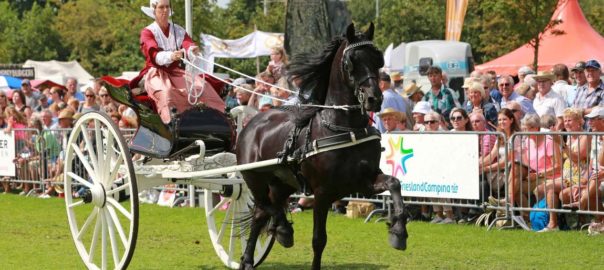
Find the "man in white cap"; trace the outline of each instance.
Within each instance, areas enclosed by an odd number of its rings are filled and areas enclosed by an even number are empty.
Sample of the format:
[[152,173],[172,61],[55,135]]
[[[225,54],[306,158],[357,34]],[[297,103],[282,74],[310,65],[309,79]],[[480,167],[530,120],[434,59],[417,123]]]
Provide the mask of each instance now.
[[584,72],[587,82],[586,84],[577,88],[577,94],[574,103],[573,107],[583,109],[585,115],[589,114],[594,106],[604,106],[604,84],[600,78],[601,74],[602,75],[600,63],[595,60],[590,60],[585,63],[585,67]]
[[429,102],[425,101],[419,101],[415,106],[412,112],[414,120],[415,120],[415,124],[413,128],[414,131],[425,131],[424,118],[424,116],[432,111],[431,107]]
[[523,67],[519,68],[518,73],[519,82],[515,85],[514,84],[514,88],[518,87],[520,83],[524,82],[525,76],[531,74],[535,74],[535,73],[530,67],[526,66],[521,66]]
[[[186,88],[185,72],[179,65],[180,60],[186,57],[190,59],[199,55],[199,49],[187,33],[184,28],[171,22],[168,18],[173,14],[169,0],[150,0],[150,7],[141,7],[141,10],[155,21],[142,30],[140,36],[140,44],[141,50],[146,59],[145,66],[138,76],[130,82],[130,89],[138,87],[139,82],[144,78],[144,87],[151,99],[156,103],[159,115],[164,123],[169,123],[171,119],[171,110],[175,109],[180,113],[192,107],[189,101],[189,94]],[[217,93],[207,78],[202,86],[200,82],[196,87],[205,89],[199,100],[214,109],[224,112],[225,106],[224,102]]]

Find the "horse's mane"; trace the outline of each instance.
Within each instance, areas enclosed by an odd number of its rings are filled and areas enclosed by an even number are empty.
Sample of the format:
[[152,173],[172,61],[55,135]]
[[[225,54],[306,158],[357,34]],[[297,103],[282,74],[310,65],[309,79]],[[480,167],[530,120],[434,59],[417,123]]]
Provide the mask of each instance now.
[[329,83],[331,65],[335,57],[340,46],[345,39],[344,37],[337,37],[332,40],[321,53],[313,52],[301,53],[294,57],[287,68],[288,72],[288,77],[293,81],[299,80],[298,87],[300,89],[298,97],[301,103],[311,103],[324,104]]

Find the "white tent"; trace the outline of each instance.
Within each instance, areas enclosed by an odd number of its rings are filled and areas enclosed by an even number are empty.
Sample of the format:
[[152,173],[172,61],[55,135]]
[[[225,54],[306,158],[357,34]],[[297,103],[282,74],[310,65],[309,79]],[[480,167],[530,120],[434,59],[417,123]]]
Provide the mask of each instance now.
[[33,67],[35,70],[35,79],[44,79],[52,81],[59,84],[64,85],[67,78],[72,77],[76,78],[81,86],[88,83],[95,78],[87,72],[77,61],[64,62],[52,60],[50,61],[39,61],[27,60],[23,66],[24,67]]

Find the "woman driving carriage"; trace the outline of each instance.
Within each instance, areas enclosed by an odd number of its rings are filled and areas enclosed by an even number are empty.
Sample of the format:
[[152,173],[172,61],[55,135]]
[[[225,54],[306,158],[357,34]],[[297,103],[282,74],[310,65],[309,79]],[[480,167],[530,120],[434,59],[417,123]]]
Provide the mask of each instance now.
[[[183,28],[169,21],[172,12],[170,0],[150,0],[150,7],[140,7],[144,13],[155,20],[154,22],[143,29],[140,35],[140,47],[146,59],[145,66],[138,76],[130,82],[130,89],[137,88],[140,82],[144,79],[144,88],[149,96],[156,104],[158,113],[164,123],[169,123],[171,119],[170,112],[174,107],[179,114],[192,107],[189,101],[188,92],[185,85],[185,71],[179,67],[179,61],[185,57],[191,58],[200,53],[199,49]],[[225,104],[210,84],[204,80],[203,93],[199,100],[214,109],[224,112]],[[199,83],[196,87],[202,87]]]

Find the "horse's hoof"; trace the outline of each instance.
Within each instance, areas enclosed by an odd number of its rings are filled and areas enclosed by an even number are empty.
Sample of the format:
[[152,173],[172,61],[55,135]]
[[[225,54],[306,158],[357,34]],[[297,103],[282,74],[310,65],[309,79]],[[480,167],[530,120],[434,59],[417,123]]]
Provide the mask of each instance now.
[[294,229],[290,226],[292,225],[287,226],[283,225],[279,225],[276,229],[275,237],[276,239],[283,247],[288,248],[292,247],[294,243],[293,230]]
[[243,264],[241,264],[239,268],[239,270],[252,270],[254,269],[253,264],[247,263]]
[[392,247],[398,250],[406,250],[406,238],[398,236],[393,234],[389,234],[389,242],[391,246]]

